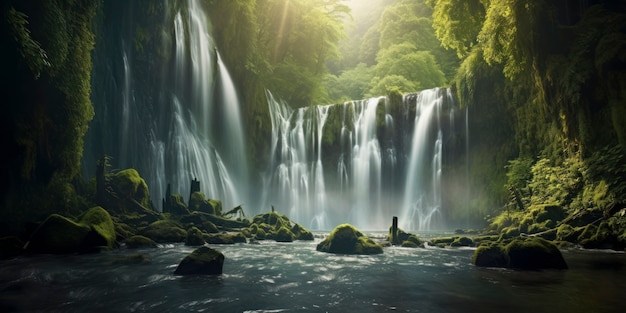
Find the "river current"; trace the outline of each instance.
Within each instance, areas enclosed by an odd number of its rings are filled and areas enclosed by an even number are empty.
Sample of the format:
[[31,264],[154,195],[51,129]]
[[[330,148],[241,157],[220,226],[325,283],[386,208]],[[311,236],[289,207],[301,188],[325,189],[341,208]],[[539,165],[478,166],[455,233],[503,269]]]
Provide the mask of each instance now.
[[[195,248],[180,244],[164,245],[154,249],[129,250],[124,248],[97,254],[22,257],[0,261],[0,311],[5,312],[263,312],[546,312],[621,312],[624,303],[623,292],[626,288],[626,258],[623,252],[564,250],[563,254],[570,269],[561,271],[523,271],[474,267],[471,263],[473,248],[417,248],[386,247],[382,255],[360,256],[327,254],[315,250],[321,235],[314,241],[299,241],[292,243],[265,241],[255,244],[213,245],[225,255],[223,275],[186,277],[172,275],[180,260]],[[143,262],[131,263],[122,261],[139,253],[144,257]]]

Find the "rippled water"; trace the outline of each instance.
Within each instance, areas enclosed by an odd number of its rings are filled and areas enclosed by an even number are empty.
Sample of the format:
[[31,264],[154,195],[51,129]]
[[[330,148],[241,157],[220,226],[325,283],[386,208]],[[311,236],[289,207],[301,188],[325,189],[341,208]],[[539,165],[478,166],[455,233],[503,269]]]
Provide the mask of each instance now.
[[[172,275],[180,260],[194,249],[180,244],[163,246],[157,249],[133,250],[122,249],[105,253],[84,255],[24,257],[0,262],[0,311],[93,312],[189,312],[440,312],[620,312],[623,308],[623,293],[626,288],[626,259],[623,253],[610,253],[595,251],[563,251],[570,269],[565,271],[524,271],[478,268],[471,265],[472,249],[414,249],[395,247],[385,248],[384,254],[372,256],[352,256],[328,254],[315,251],[316,242],[277,243],[270,241],[254,244],[213,246],[225,254],[224,274],[220,276],[181,277]],[[117,261],[136,253],[142,253],[150,257],[149,263],[120,265]]]

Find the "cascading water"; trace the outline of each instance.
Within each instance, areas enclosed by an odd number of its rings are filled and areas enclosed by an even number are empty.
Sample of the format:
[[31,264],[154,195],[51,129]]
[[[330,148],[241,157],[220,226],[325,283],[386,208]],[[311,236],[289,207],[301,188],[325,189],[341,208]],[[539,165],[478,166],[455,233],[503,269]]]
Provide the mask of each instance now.
[[[247,198],[247,172],[242,125],[240,118],[239,101],[233,82],[215,47],[209,34],[210,24],[199,1],[191,0],[170,16],[170,8],[165,9],[160,35],[156,37],[154,50],[171,51],[172,58],[163,58],[163,62],[158,65],[139,51],[136,45],[127,45],[135,34],[134,16],[127,18],[130,22],[104,31],[101,51],[96,44],[94,68],[95,91],[93,98],[96,115],[86,140],[92,143],[87,145],[83,163],[86,172],[93,172],[95,160],[105,154],[110,155],[116,168],[135,167],[148,184],[155,209],[159,209],[167,184],[171,184],[173,193],[188,195],[191,179],[199,179],[202,192],[208,197],[222,200],[224,208],[228,208],[245,202]],[[125,4],[111,4],[110,11],[133,12],[133,3]],[[122,55],[123,87],[118,89],[116,69],[120,64],[116,57]],[[115,107],[115,102],[123,104],[120,109]],[[114,40],[121,40],[124,44],[118,45]],[[130,7],[120,8],[116,6],[126,5]],[[118,135],[113,137],[109,131]]]
[[[274,204],[283,208],[289,208],[289,212],[305,225],[315,229],[328,229],[339,223],[348,222],[362,229],[387,229],[393,216],[399,216],[401,227],[408,230],[429,230],[440,229],[445,226],[445,215],[442,211],[442,172],[444,141],[447,133],[453,130],[454,118],[451,114],[451,95],[448,89],[432,89],[404,96],[402,106],[403,114],[392,115],[389,102],[383,97],[348,102],[339,105],[310,107],[293,110],[285,103],[276,99],[268,91],[268,100],[272,122],[272,150],[269,174],[265,181],[264,203]],[[334,145],[323,144],[323,136],[337,136]],[[340,120],[340,126],[324,125],[328,119]],[[402,120],[404,114],[403,127],[396,127],[396,120]],[[451,115],[445,124],[440,117],[445,114]],[[335,160],[329,159],[337,155]]]

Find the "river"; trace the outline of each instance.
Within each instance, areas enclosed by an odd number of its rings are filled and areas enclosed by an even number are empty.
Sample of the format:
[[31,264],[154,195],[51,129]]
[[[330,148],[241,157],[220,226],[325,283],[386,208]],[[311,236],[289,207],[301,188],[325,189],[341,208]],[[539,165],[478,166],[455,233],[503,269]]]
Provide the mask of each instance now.
[[[623,308],[623,292],[626,288],[626,258],[624,253],[600,251],[563,250],[569,270],[523,271],[474,267],[471,263],[473,248],[417,248],[386,247],[383,254],[370,256],[335,255],[315,251],[316,244],[321,240],[319,233],[316,240],[287,243],[264,241],[259,244],[244,244],[213,246],[225,255],[224,275],[185,277],[172,275],[180,260],[195,248],[178,244],[163,245],[155,249],[128,250],[124,248],[97,254],[69,255],[40,255],[0,261],[0,312],[270,312],[556,312],[620,312]],[[148,261],[134,264],[119,262],[137,254],[142,254]]]

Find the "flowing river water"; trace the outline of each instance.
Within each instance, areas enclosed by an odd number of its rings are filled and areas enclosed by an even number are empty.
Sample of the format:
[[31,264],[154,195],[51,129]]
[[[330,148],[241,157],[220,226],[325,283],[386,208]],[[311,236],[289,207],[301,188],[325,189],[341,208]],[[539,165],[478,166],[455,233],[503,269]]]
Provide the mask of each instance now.
[[[22,257],[0,261],[0,311],[5,312],[307,312],[610,312],[620,312],[623,308],[623,292],[626,288],[626,256],[618,252],[570,250],[562,251],[570,269],[559,271],[523,271],[474,267],[471,263],[473,248],[417,248],[386,247],[383,254],[370,256],[338,255],[317,252],[315,248],[323,234],[319,233],[316,240],[287,243],[264,241],[259,244],[213,245],[225,255],[223,274],[219,276],[174,276],[173,272],[182,258],[195,249],[181,244],[164,245],[154,249],[129,250],[124,248],[97,254]],[[142,254],[148,261],[134,264],[119,262],[135,254]]]

